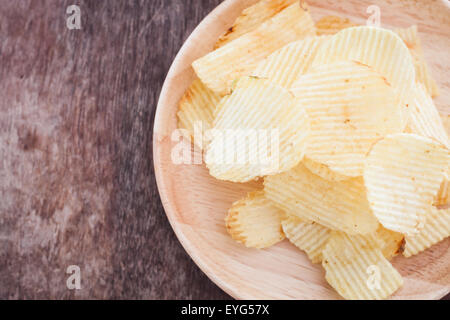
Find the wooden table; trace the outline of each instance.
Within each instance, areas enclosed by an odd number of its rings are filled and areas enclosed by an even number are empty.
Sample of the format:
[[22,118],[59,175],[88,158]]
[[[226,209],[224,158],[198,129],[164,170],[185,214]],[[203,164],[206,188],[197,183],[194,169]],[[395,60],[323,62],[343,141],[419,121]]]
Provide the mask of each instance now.
[[[28,298],[77,299],[83,298],[154,299],[229,299],[196,266],[182,248],[170,227],[161,204],[155,182],[152,159],[152,131],[156,104],[166,73],[179,48],[196,25],[221,1],[217,0],[68,1],[50,0],[41,1],[25,0],[20,1],[0,0],[0,299]],[[66,25],[66,7],[76,3],[81,8],[81,30],[69,30]],[[80,266],[82,290],[68,290],[66,281],[70,275],[65,272],[70,265]]]

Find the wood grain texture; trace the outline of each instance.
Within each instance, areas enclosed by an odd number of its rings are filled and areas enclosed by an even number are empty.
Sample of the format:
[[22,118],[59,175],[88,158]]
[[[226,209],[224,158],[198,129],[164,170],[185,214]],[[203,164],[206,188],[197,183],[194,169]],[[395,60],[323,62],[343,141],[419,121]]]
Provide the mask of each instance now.
[[[0,299],[30,298],[79,299],[119,298],[130,299],[220,299],[229,297],[214,285],[195,265],[180,245],[168,223],[160,202],[153,171],[152,154],[152,138],[153,120],[160,89],[172,60],[186,38],[195,27],[220,1],[178,0],[133,1],[129,0],[97,1],[24,0],[20,1],[0,0],[0,295]],[[82,290],[72,292],[66,288],[66,267],[73,264],[81,266]],[[69,31],[66,27],[66,8],[74,3],[81,7],[82,30]]]
[[[325,282],[323,268],[311,264],[304,254],[285,241],[267,250],[252,250],[235,243],[226,233],[223,220],[232,202],[242,197],[249,190],[253,190],[259,186],[244,184],[233,184],[216,180],[210,176],[204,165],[175,165],[171,159],[171,150],[179,141],[171,141],[171,134],[176,128],[176,118],[177,102],[194,77],[193,71],[190,66],[193,61],[211,50],[217,37],[228,28],[243,8],[257,0],[227,0],[207,17],[199,26],[181,49],[170,70],[162,90],[155,121],[154,146],[154,156],[156,175],[162,200],[171,224],[184,247],[206,274],[233,297],[247,299],[339,299],[337,293]],[[404,27],[417,24],[427,60],[430,64],[432,73],[441,88],[441,95],[435,102],[442,112],[449,113],[450,85],[449,81],[450,67],[446,55],[450,46],[450,30],[449,7],[442,1],[396,1],[380,0],[375,2],[381,9],[382,27]],[[405,285],[393,297],[399,299],[440,299],[450,291],[450,238],[426,252],[407,260],[398,256],[393,262],[405,280]],[[358,23],[364,24],[367,17],[366,9],[373,1],[350,0],[346,1],[309,0],[310,8],[315,21],[324,15],[338,14],[349,18]]]

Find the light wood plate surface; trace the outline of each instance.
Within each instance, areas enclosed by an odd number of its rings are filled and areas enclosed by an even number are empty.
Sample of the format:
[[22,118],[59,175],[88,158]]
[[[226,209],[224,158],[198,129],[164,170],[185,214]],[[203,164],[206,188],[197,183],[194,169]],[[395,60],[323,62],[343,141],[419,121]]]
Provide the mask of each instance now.
[[[169,72],[161,93],[155,120],[154,135],[154,165],[161,199],[170,222],[184,248],[203,271],[219,286],[234,298],[243,299],[340,299],[339,295],[325,282],[323,267],[311,264],[305,255],[286,240],[272,248],[264,250],[248,249],[233,241],[226,232],[224,218],[232,202],[244,196],[247,191],[262,187],[258,183],[238,184],[219,181],[211,177],[204,165],[175,165],[171,160],[172,149],[178,143],[171,140],[172,133],[177,127],[176,113],[178,101],[195,76],[190,64],[196,59],[211,51],[216,40],[228,28],[243,9],[256,2],[255,0],[226,0],[204,19],[188,39],[177,56]],[[450,63],[448,57],[450,46],[450,8],[447,1],[393,1],[357,0],[335,1],[317,0],[308,2],[315,22],[324,15],[338,15],[347,17],[360,24],[364,24],[369,15],[366,11],[369,5],[376,4],[381,8],[381,22],[383,27],[406,27],[417,24],[427,60],[430,65],[432,73],[439,85],[442,94],[435,100],[441,112],[450,113]],[[406,280],[404,286],[394,295],[393,299],[438,299],[450,292],[450,238],[415,257],[408,259],[398,257],[392,262]]]

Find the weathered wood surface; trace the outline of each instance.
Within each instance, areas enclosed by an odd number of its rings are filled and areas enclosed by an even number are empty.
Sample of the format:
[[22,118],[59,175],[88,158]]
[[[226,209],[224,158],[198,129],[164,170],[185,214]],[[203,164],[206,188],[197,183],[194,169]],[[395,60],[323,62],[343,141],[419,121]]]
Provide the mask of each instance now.
[[[182,248],[171,229],[161,206],[153,172],[151,139],[155,109],[161,86],[175,54],[195,26],[221,1],[217,0],[68,1],[50,0],[0,0],[0,299],[28,298],[211,299],[228,298],[195,265]],[[67,30],[65,8],[75,3],[81,7],[82,30]],[[66,268],[70,265],[80,265],[83,288],[77,292],[66,288]]]
[[[171,229],[163,210],[154,179],[151,141],[154,115],[159,92],[170,64],[183,42],[194,28],[220,1],[177,0],[115,1],[0,0],[0,299],[17,298],[86,298],[191,299],[228,298],[196,266],[182,248]],[[80,265],[82,290],[73,291],[66,288],[66,268],[70,265]],[[73,4],[80,5],[82,30],[68,30],[66,26],[66,8]]]

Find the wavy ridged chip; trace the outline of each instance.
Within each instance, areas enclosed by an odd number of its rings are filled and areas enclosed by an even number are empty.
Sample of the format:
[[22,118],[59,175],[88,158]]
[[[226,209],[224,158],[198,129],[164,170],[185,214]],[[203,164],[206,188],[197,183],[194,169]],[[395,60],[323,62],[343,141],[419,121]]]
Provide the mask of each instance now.
[[215,45],[215,49],[219,48],[239,37],[254,30],[266,21],[284,9],[298,0],[262,0],[243,10],[241,14],[225,34],[221,36]]
[[313,221],[329,229],[338,230],[352,234],[367,234],[374,233],[378,228],[379,224],[375,217],[372,213],[368,202],[366,196],[364,184],[361,178],[355,178],[343,181],[328,181],[312,173],[302,164],[291,170],[278,175],[266,177],[264,181],[264,190],[267,198],[272,201],[289,215],[293,215],[305,221]]
[[435,97],[439,94],[439,90],[436,82],[432,77],[428,66],[424,56],[421,44],[420,38],[418,37],[417,26],[414,25],[408,28],[398,29],[394,31],[402,38],[406,45],[409,49],[413,58],[415,67],[416,75],[416,81],[423,84],[431,96]]
[[405,241],[405,249],[403,253],[405,257],[410,257],[419,253],[442,241],[446,238],[450,237],[450,209],[439,209],[433,206],[430,206],[426,222],[423,229],[421,230],[419,234],[412,236],[406,236]]
[[331,234],[331,230],[316,223],[312,222],[305,222],[294,216],[291,215],[282,221],[283,230],[288,240],[301,250],[305,251],[310,259],[314,263],[320,263],[322,260],[322,252]]
[[380,74],[369,67],[353,61],[341,61],[317,67],[301,77],[293,84],[291,91],[296,97],[299,104],[305,107],[311,122],[311,131],[307,153],[308,159],[327,165],[331,170],[344,176],[357,177],[362,175],[366,155],[374,143],[388,134],[402,132],[404,122],[402,108],[393,89]]
[[431,138],[439,142],[449,148],[450,146],[450,140],[439,113],[431,97],[428,93],[423,85],[417,82],[414,94],[414,99],[410,109],[410,114],[409,127],[412,133],[416,133],[416,134]]
[[272,81],[286,88],[290,88],[294,81],[301,75],[305,73],[309,69],[316,54],[321,45],[331,37],[321,36],[323,37],[309,37],[289,44],[272,54],[260,63],[252,73],[253,76],[270,79]]
[[281,241],[285,238],[284,234],[282,230],[281,221],[284,216],[283,211],[274,206],[270,201],[266,199],[262,191],[249,193],[246,198],[234,203],[228,213],[226,220],[226,227],[228,232],[234,240],[243,244],[248,247],[261,249],[269,247]]
[[307,8],[302,6],[297,2],[288,7],[270,19],[265,22],[256,29],[248,33],[220,48],[195,61],[192,66],[200,79],[212,90],[223,95],[230,93],[231,86],[233,81],[241,76],[248,75],[254,70],[258,63],[275,51],[281,48],[290,42],[299,40],[309,36],[315,35],[315,27]]
[[405,108],[404,113],[408,113],[406,105],[410,104],[410,97],[414,89],[415,83],[415,70],[412,57],[407,47],[400,37],[392,31],[385,29],[373,27],[362,26],[349,28],[342,30],[335,35],[325,44],[320,49],[313,63],[313,66],[319,66],[342,60],[353,60],[367,65],[373,68],[382,75],[387,78],[387,82],[391,84],[398,96],[400,102]]
[[425,222],[429,206],[431,206],[438,192],[450,159],[448,149],[431,139],[413,134],[393,134],[376,143],[368,156],[364,172],[364,179],[367,191],[367,196],[374,214],[385,228],[408,235],[413,235],[419,232]]
[[263,176],[276,174],[289,170],[295,166],[302,160],[307,146],[306,142],[309,131],[309,120],[305,110],[296,104],[293,96],[289,91],[267,80],[250,77],[243,77],[237,83],[233,92],[226,100],[217,113],[212,132],[212,139],[206,154],[206,163],[211,175],[218,179],[236,182],[247,182]]
[[336,16],[325,16],[320,19],[320,20],[316,22],[317,35],[333,35],[342,30],[350,27],[354,27],[358,25],[347,18],[340,17]]
[[197,129],[201,135],[212,127],[214,116],[214,111],[221,98],[221,96],[208,89],[199,79],[195,79],[187,90],[179,103],[179,109],[177,114],[178,118],[178,128],[187,130],[197,146],[203,149],[205,146],[206,141],[197,141],[194,136]]
[[359,236],[351,236],[337,232],[332,235],[323,252],[323,258],[322,265],[326,271],[326,279],[331,286],[343,297],[350,300],[377,300],[386,299],[400,288],[403,284],[403,280],[401,276],[398,272],[383,255],[379,242],[372,237]]

